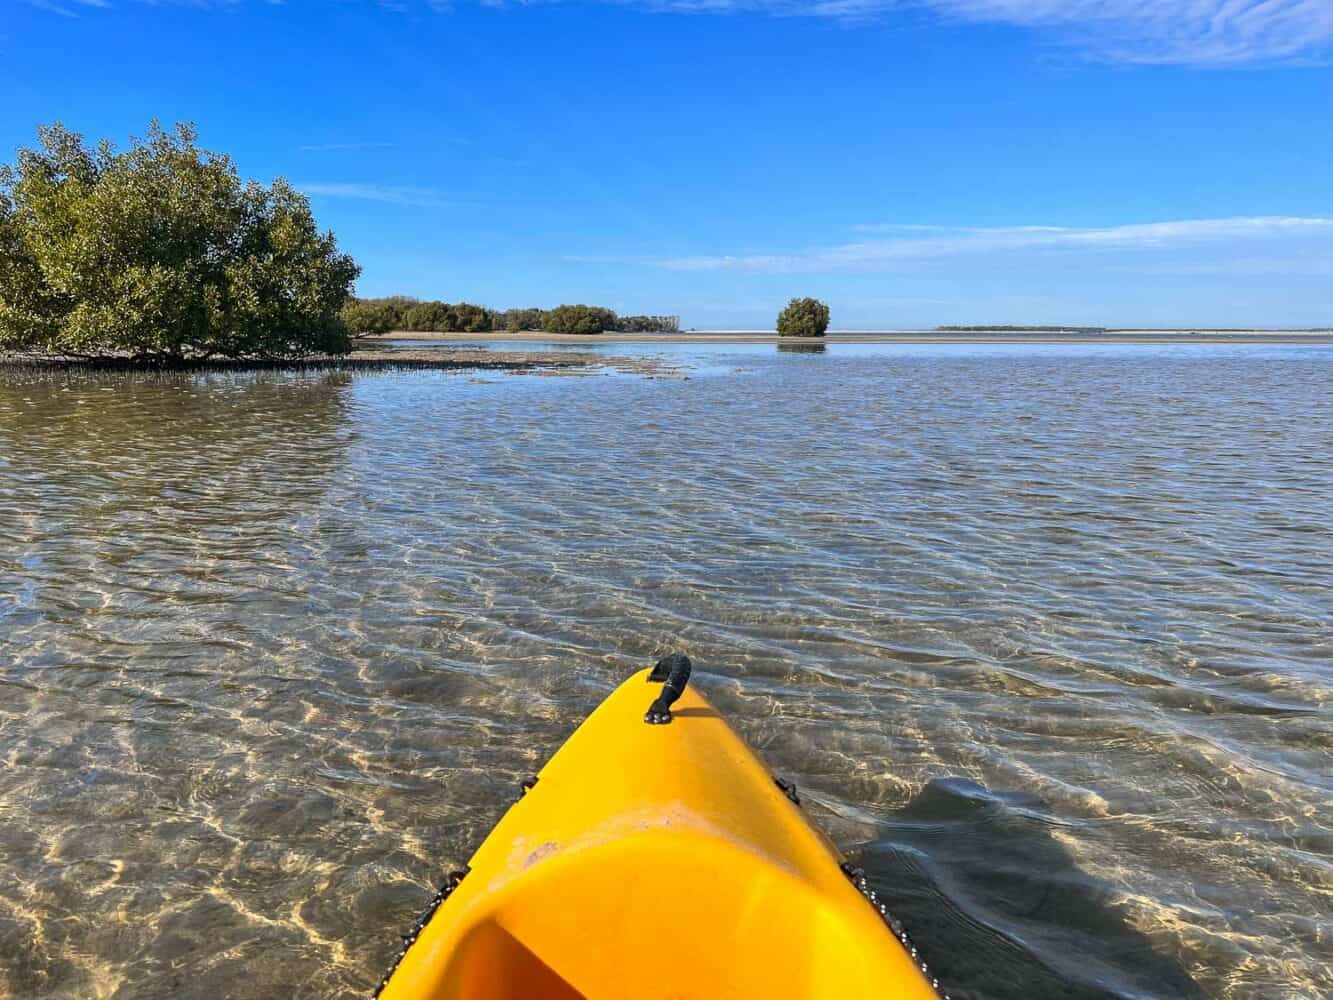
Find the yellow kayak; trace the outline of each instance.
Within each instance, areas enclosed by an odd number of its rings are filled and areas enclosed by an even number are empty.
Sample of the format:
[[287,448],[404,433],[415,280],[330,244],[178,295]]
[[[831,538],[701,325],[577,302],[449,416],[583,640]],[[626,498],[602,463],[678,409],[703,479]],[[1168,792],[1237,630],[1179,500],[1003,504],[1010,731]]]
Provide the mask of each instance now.
[[702,695],[688,684],[690,661],[676,654],[624,681],[564,744],[475,852],[465,873],[455,873],[405,943],[398,962],[380,987],[383,1000],[690,1000],[801,998],[938,1000],[937,985],[901,930],[891,924],[860,876],[806,817],[790,787],[781,784]]

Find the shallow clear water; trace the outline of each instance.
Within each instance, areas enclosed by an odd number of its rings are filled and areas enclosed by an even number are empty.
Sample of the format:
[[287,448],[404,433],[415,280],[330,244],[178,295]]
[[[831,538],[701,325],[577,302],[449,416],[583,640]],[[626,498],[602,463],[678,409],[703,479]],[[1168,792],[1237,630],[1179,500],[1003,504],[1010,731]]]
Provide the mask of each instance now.
[[442,874],[461,865],[530,775],[619,678],[670,647],[689,651],[705,688],[875,882],[955,997],[1114,996],[1316,997],[1330,993],[1333,878],[1333,534],[1333,349],[1319,347],[834,345],[821,354],[780,353],[770,345],[604,345],[689,363],[689,381],[448,375],[0,376],[0,993],[18,997],[352,997],[370,990]]

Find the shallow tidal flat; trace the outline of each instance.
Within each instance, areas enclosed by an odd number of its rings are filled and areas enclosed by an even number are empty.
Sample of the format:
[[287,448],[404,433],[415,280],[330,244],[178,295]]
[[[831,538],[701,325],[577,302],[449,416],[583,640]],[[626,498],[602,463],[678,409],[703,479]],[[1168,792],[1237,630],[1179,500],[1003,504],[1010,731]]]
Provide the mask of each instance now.
[[118,356],[85,359],[33,354],[0,352],[0,373],[137,374],[192,372],[200,374],[278,372],[300,373],[347,372],[366,374],[394,371],[419,371],[561,375],[600,374],[610,371],[647,377],[678,377],[681,371],[649,353],[626,354],[610,361],[597,353],[514,348],[506,344],[449,346],[445,343],[419,344],[414,340],[388,344],[377,339],[358,343],[355,350],[346,355],[330,356],[315,355],[292,360],[238,360],[222,358],[186,361],[175,367]]
[[[622,677],[669,647],[690,652],[702,686],[876,885],[954,997],[1319,997],[1333,993],[1328,953],[1333,875],[1333,658],[1329,582],[1333,577],[1333,348],[1313,345],[947,344],[549,344],[530,345],[553,360],[512,374],[475,368],[154,373],[0,371],[0,995],[17,998],[359,997],[371,990],[436,884],[462,864],[528,777]],[[403,348],[489,357],[514,345],[484,340]],[[540,377],[577,354],[579,378]]]

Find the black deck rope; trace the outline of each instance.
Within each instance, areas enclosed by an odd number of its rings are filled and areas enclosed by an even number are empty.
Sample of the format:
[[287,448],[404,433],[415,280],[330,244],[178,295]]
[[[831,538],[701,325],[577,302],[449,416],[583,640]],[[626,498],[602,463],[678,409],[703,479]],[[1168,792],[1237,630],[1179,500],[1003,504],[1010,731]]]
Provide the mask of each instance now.
[[787,781],[780,777],[775,776],[774,781],[776,785],[790,801],[797,805],[802,804],[796,786],[793,782]]
[[845,861],[840,868],[857,889],[877,911],[894,936],[898,939],[910,957],[942,1000],[951,1000],[950,995],[942,989],[939,979],[931,974],[927,961],[921,958],[917,947],[913,944],[907,931],[903,924],[889,912],[887,905],[879,900],[877,894],[870,884],[864,870]]
[[442,904],[453,892],[468,874],[468,868],[450,873],[446,882],[442,884],[431,900],[426,909],[412,926],[407,934],[401,935],[401,948],[374,991],[373,997],[378,998],[386,987],[409,950]]

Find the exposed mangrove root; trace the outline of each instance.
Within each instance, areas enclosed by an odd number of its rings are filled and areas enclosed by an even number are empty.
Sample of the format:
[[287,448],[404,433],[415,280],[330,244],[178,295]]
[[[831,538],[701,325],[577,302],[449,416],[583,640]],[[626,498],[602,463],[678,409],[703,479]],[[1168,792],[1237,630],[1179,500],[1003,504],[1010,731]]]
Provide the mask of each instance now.
[[470,371],[475,370],[528,373],[538,370],[584,368],[590,362],[580,358],[543,359],[518,358],[504,359],[479,356],[474,358],[368,357],[317,357],[301,359],[177,359],[167,360],[124,357],[68,357],[0,355],[0,369],[57,370],[100,372],[226,372],[271,371],[313,372],[334,371],[375,372],[402,370]]

